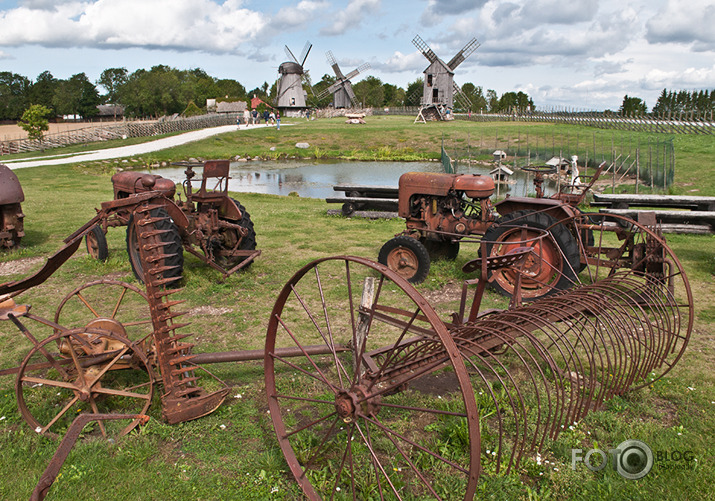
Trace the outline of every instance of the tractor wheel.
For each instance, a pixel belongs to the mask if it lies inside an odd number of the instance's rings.
[[[579,247],[574,237],[563,224],[558,224],[554,218],[548,215],[527,210],[511,213],[501,218],[487,230],[483,238],[486,243],[486,251],[488,256],[504,255],[515,247],[522,246],[524,241],[538,236],[537,232],[527,229],[548,230],[551,237],[535,241],[529,245],[534,248],[533,257],[528,259],[524,268],[521,284],[522,297],[523,301],[530,301],[571,287],[576,281],[576,272],[580,267]],[[511,296],[516,285],[517,272],[508,268],[493,271],[490,276],[492,287],[501,294]]]
[[[168,270],[163,273],[162,278],[173,278],[180,279],[183,271],[183,250],[181,238],[178,229],[164,208],[157,208],[150,212],[151,216],[155,218],[163,218],[154,223],[154,230],[161,230],[165,231],[156,237],[165,243],[170,244],[163,248],[163,253],[169,255],[163,259],[163,266],[173,266],[173,268]],[[134,214],[129,219],[126,238],[127,250],[131,266],[135,276],[140,282],[144,283],[144,271],[141,262],[140,257],[138,240],[136,232],[137,229],[134,223]],[[149,228],[145,227],[142,229],[146,230]]]
[[[91,257],[100,261],[105,261],[108,257],[108,246],[105,233],[102,230],[101,226],[96,225],[88,232],[85,238],[86,246],[88,253]]]
[[[443,259],[452,261],[457,258],[460,248],[460,242],[453,242],[437,241],[424,239],[420,239],[420,241],[428,251],[431,260],[436,260]]]
[[[430,266],[430,257],[426,248],[417,240],[411,237],[403,235],[399,235],[385,243],[380,250],[378,258],[379,263],[387,266],[409,282],[414,284],[418,284],[424,281],[429,272]]]
[[[214,253],[217,264],[226,269],[230,269],[241,263],[246,258],[243,256],[221,256],[220,251],[225,250],[233,250],[240,238],[239,234],[236,230],[228,228],[221,231],[220,236],[220,241],[216,242],[214,251],[219,251],[219,256]],[[242,219],[238,224],[243,228],[247,229],[248,233],[241,241],[237,250],[256,250],[256,235],[254,225],[248,212],[237,200],[231,199],[239,209],[242,215]],[[249,267],[252,262],[250,262],[243,269]]]
[[[342,215],[346,217],[350,216],[355,212],[356,208],[354,203],[352,202],[347,202],[342,205],[341,210]]]

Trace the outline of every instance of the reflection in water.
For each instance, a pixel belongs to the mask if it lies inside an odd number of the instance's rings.
[[[235,162],[231,163],[229,190],[233,192],[243,192],[285,195],[295,191],[302,197],[321,198],[343,196],[343,192],[334,192],[333,186],[343,184],[352,185],[397,186],[401,174],[412,171],[425,172],[442,170],[439,162],[349,162],[345,161],[321,162],[253,161],[255,162]],[[498,191],[502,197],[507,193],[516,196],[524,196],[528,193],[533,193],[532,177],[518,170],[512,177],[512,184],[501,184]],[[150,171],[179,183],[185,180],[184,167],[169,167]],[[459,164],[458,169],[459,173],[475,173],[487,175],[491,167]],[[195,169],[197,173],[194,185],[198,187],[200,178],[200,169]],[[545,184],[553,193],[554,187],[546,180]]]

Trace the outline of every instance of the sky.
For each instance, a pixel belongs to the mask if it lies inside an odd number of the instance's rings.
[[[428,62],[411,42],[417,34],[446,62],[474,37],[481,46],[455,70],[455,81],[460,85],[468,82],[501,93],[524,91],[534,100],[536,107],[581,110],[617,110],[626,95],[643,99],[650,110],[663,88],[688,91],[715,88],[715,3],[711,0],[280,0],[0,0],[0,70],[21,74],[33,80],[46,69],[60,79],[84,72],[94,82],[106,68],[124,67],[130,72],[161,64],[180,69],[202,68],[212,77],[238,79],[248,90],[276,81],[278,65],[287,60],[285,44],[298,56],[308,40],[313,44],[305,65],[314,83],[331,70],[324,53],[331,50],[345,74],[366,61],[372,68],[354,78],[353,83],[368,75],[402,87],[422,76]]]

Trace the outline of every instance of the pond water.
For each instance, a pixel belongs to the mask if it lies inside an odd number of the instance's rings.
[[[335,192],[332,187],[340,184],[357,185],[392,186],[397,187],[400,175],[406,172],[441,172],[442,167],[440,162],[399,162],[325,161],[251,161],[247,162],[231,162],[229,191],[283,195],[295,192],[301,197],[320,198],[345,196],[342,192]],[[532,177],[517,169],[510,184],[500,184],[499,191],[502,196],[506,193],[516,196],[525,196],[527,192],[533,192]],[[184,167],[168,167],[150,171],[180,184],[185,180]],[[460,164],[457,169],[459,173],[475,173],[488,175],[490,167]],[[197,173],[195,180],[200,180],[200,169],[196,169]]]

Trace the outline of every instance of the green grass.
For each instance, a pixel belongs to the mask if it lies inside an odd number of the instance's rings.
[[[529,454],[519,469],[508,475],[483,476],[478,486],[478,496],[493,499],[697,499],[707,498],[715,479],[715,403],[715,377],[712,372],[715,343],[715,236],[669,236],[668,241],[688,272],[697,306],[691,343],[682,360],[668,376],[649,387],[616,398],[544,447],[541,465]],[[233,387],[226,402],[214,413],[198,420],[171,426],[162,421],[158,397],[150,410],[151,422],[135,434],[112,442],[102,441],[88,431],[70,455],[47,499],[302,499],[301,491],[293,480],[278,445],[267,410],[261,362],[209,365],[210,370]],[[250,194],[235,194],[250,213],[256,227],[258,246],[263,252],[249,270],[220,283],[218,274],[186,254],[184,290],[179,294],[192,325],[183,331],[195,333],[196,352],[263,348],[270,311],[281,288],[297,269],[314,259],[339,254],[351,254],[375,259],[382,244],[404,227],[400,220],[374,221],[328,216],[323,200]],[[412,156],[435,157],[441,132],[461,135],[482,125],[461,122],[412,127],[403,117],[374,117],[366,126],[350,128],[337,119],[304,123],[276,131],[261,130],[229,134],[143,158],[147,162],[195,157],[215,158],[266,154],[273,144],[286,156],[302,154],[292,146],[303,139],[329,156],[381,154],[396,158],[410,147]],[[62,239],[92,217],[100,203],[112,198],[110,177],[118,163],[82,165],[16,170],[25,191],[26,234],[22,249],[1,254],[0,261],[15,265],[46,257],[61,247]],[[0,470],[0,499],[27,499],[59,442],[35,435],[18,414],[12,376],[0,377]],[[109,231],[110,258],[106,264],[90,260],[82,249],[44,284],[15,298],[19,303],[31,304],[33,314],[52,319],[60,299],[83,283],[107,276],[136,284],[127,260],[123,228]],[[610,469],[598,473],[570,468],[570,447],[611,449],[627,438],[638,438],[659,451],[691,451],[698,461],[689,463],[687,470],[669,470],[659,465],[644,479],[629,482]],[[685,192],[693,182],[703,195],[715,195],[712,140],[700,137],[676,136],[677,186]],[[428,295],[442,316],[456,308],[453,298],[438,292],[461,286],[461,266],[477,252],[465,245],[455,263],[437,263],[419,290]],[[0,322],[0,369],[17,365],[32,346],[9,321]],[[430,428],[451,446],[463,440],[463,430],[447,422]],[[39,267],[42,261],[31,261],[33,268],[1,277],[2,281],[19,279]],[[52,331],[27,320],[26,324],[39,339]],[[489,293],[484,301],[488,307],[505,305],[502,297]]]

